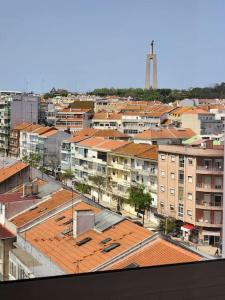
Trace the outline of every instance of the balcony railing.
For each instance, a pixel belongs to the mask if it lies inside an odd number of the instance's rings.
[[[198,219],[198,221],[196,223],[197,226],[210,227],[214,228],[218,227],[222,227],[222,222],[218,223],[210,219]]]
[[[222,209],[223,205],[223,204],[222,200],[221,202],[216,202],[212,200],[208,202],[209,201],[199,200],[197,198],[196,203],[196,208],[209,209]]]
[[[218,166],[209,166],[197,165],[197,172],[208,173],[214,173],[214,172],[218,174],[219,173],[221,172],[222,174],[223,170],[223,166],[222,165]]]
[[[196,186],[197,189],[203,189],[208,191],[215,190],[223,190],[223,185],[221,184],[213,185],[213,184],[197,183]]]

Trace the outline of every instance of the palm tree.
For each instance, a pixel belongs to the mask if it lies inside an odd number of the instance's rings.
[[[60,180],[61,180],[67,185],[69,178],[71,181],[74,177],[74,174],[72,170],[71,169],[68,169],[64,170],[62,173],[61,171],[59,178],[60,176]]]

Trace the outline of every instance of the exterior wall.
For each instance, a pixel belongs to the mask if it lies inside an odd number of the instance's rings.
[[[180,139],[169,138],[161,139],[135,139],[135,136],[133,139],[133,142],[138,144],[143,143],[152,145],[155,144],[159,145],[174,144],[182,144],[182,140]]]
[[[66,273],[61,269],[51,260],[50,259],[35,248],[29,243],[23,239],[19,234],[17,237],[17,243],[19,247],[26,251],[31,255],[41,264],[40,266],[32,267],[28,267],[28,268],[35,278],[36,277],[44,277],[61,275],[65,275]]]
[[[13,246],[13,242],[17,239],[15,238],[9,238],[5,239],[1,239],[0,242],[0,281],[10,280],[9,279],[9,252],[12,248]]]
[[[198,114],[182,114],[181,119],[181,127],[186,128],[191,128],[197,135],[201,134],[201,123],[198,117]]]
[[[210,149],[198,149],[182,147],[178,148],[175,146],[159,146],[158,183],[158,212],[163,215],[171,217],[193,225],[199,228],[199,240],[204,234],[204,230],[210,232],[211,229],[211,235],[216,231],[215,235],[219,234],[222,225],[223,171],[223,156],[221,156],[222,150],[218,151]],[[178,175],[183,173],[183,179]]]
[[[25,182],[29,181],[29,165],[28,167],[24,169],[12,176],[6,180],[4,182],[0,183],[0,194],[3,193],[4,193],[15,187],[24,183]]]

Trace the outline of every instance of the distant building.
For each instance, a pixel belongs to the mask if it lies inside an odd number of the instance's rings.
[[[189,128],[191,129],[199,135],[206,136],[218,134],[222,133],[224,126],[223,127],[223,122],[221,119],[217,119],[215,118],[215,114],[211,113],[208,112],[200,108],[198,109],[194,109],[190,111],[188,111],[182,114],[181,119],[181,126],[184,128]]]
[[[10,130],[16,126],[24,122],[33,123],[38,123],[38,104],[39,100],[38,96],[31,94],[25,94],[19,93],[17,94],[10,94],[8,95],[4,94],[0,94],[0,120],[1,118],[0,125],[0,152],[8,154],[9,148]]]
[[[20,131],[20,158],[29,157],[31,153],[40,155],[40,160],[39,165],[44,167],[53,169],[57,167],[60,163],[60,149],[62,141],[70,137],[71,135],[63,131],[60,131],[53,127],[46,127],[39,125],[35,125],[31,124],[31,125],[27,127]]]

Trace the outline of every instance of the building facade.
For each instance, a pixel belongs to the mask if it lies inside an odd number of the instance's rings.
[[[222,217],[223,203],[223,149],[213,148],[211,140],[198,147],[166,145],[159,145],[158,170],[158,212],[164,216],[174,218],[183,222],[183,236],[188,239],[192,237],[195,242],[202,244],[214,245],[218,246],[221,240]]]

